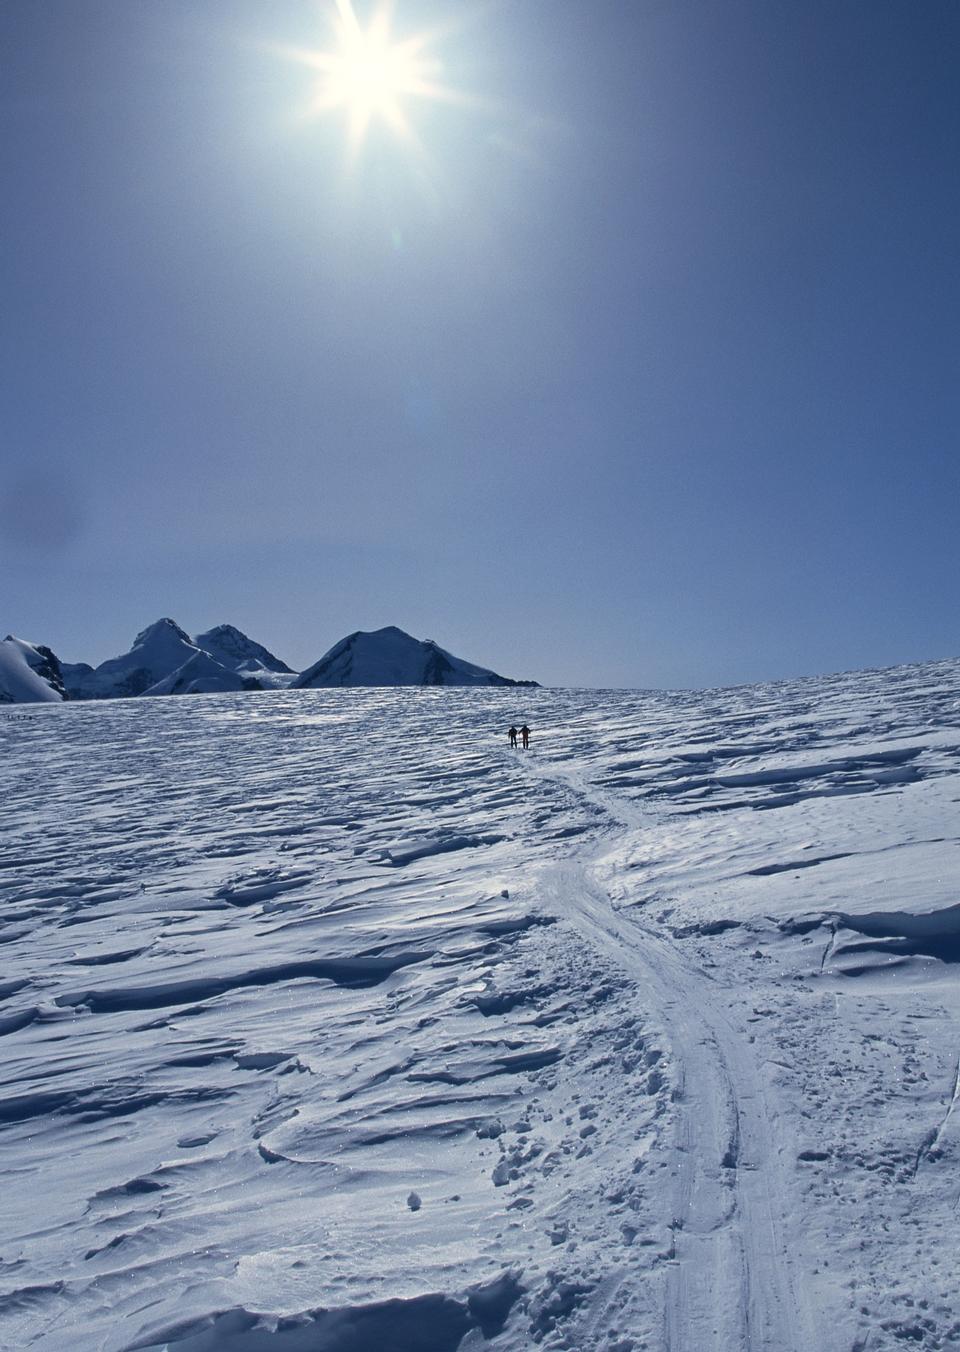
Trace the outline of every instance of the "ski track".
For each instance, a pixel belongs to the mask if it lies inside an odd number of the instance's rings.
[[[336,1352],[568,1349],[572,1352],[872,1352],[960,1348],[949,1246],[958,1189],[958,853],[960,662],[728,691],[667,693],[546,691],[310,691],[48,706],[0,716],[0,953],[0,1134],[5,1162],[0,1261],[0,1346],[42,1352],[296,1352],[315,1345]],[[508,752],[502,730],[524,718],[535,730],[530,754]]]
[[[742,1349],[748,1352],[782,1352],[826,1346],[814,1332],[812,1312],[800,1299],[792,1257],[784,1240],[785,1220],[779,1209],[790,1192],[778,1174],[779,1157],[744,1029],[733,1026],[704,972],[683,962],[672,943],[614,906],[612,893],[600,880],[621,878],[630,838],[649,826],[649,816],[611,795],[593,791],[567,773],[552,776],[606,815],[617,835],[583,856],[558,865],[545,886],[549,902],[626,970],[639,989],[653,994],[680,1068],[674,1097],[681,1106],[673,1224],[675,1252],[669,1283],[665,1322],[669,1349]]]

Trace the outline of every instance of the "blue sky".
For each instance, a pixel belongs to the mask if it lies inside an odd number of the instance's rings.
[[[560,685],[707,686],[957,654],[960,384],[960,9],[954,0],[634,0],[396,1],[396,35],[433,31],[443,82],[470,101],[406,100],[422,156],[377,124],[351,164],[343,114],[305,117],[319,76],[280,50],[331,46],[321,0],[8,0],[0,9],[0,182],[4,204],[0,474],[0,627],[91,663],[123,650],[143,625],[167,613],[193,632],[232,621],[300,668],[349,630],[393,623],[503,672]]]

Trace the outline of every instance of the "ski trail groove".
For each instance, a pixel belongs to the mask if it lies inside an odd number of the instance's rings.
[[[949,1103],[939,1122],[927,1134],[920,1146],[916,1158],[913,1173],[917,1174],[922,1164],[937,1158],[942,1146],[943,1139],[960,1098],[960,1058],[955,1069],[953,1088]]]
[[[550,866],[539,881],[552,907],[617,962],[648,997],[672,1044],[677,1070],[674,1097],[677,1107],[671,1256],[665,1315],[666,1347],[672,1352],[796,1352],[828,1346],[815,1329],[812,1311],[803,1299],[784,1212],[787,1180],[768,1112],[765,1093],[745,1031],[732,1018],[713,979],[684,959],[671,939],[613,907],[610,884],[617,884],[630,843],[643,826],[644,814],[635,807],[552,767],[550,772],[530,764],[527,773],[561,784],[605,814],[614,829],[580,854]]]

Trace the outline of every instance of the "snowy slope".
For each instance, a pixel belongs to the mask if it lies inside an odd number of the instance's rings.
[[[41,645],[34,645],[9,634],[0,644],[0,703],[39,702],[60,702],[64,697],[64,686],[59,662],[50,649]]]
[[[290,668],[262,645],[256,642],[232,625],[223,624],[195,636],[192,641],[199,648],[208,653],[224,666],[239,673],[257,676],[262,670],[282,674],[294,674]]]
[[[61,662],[61,669],[68,698],[73,699],[97,698],[95,670],[90,664]]]
[[[339,642],[314,665],[302,673],[294,684],[295,688],[315,688],[375,686],[512,686],[534,683],[514,681],[455,657],[429,640],[418,640],[396,627],[391,626],[372,632],[355,632]]]
[[[143,692],[144,696],[208,693],[235,692],[249,688],[245,683],[245,678],[220,663],[206,652],[197,651],[183,665]]]
[[[0,1145],[6,1168],[0,1229],[0,1346],[46,1352],[166,1348],[174,1352],[518,1352],[535,1347],[589,1352],[885,1352],[955,1348],[960,1334],[955,1268],[960,1159],[958,932],[960,661],[733,690],[665,693],[487,689],[310,690],[49,706],[0,714],[0,835],[3,839]],[[529,753],[509,751],[504,729],[523,720],[534,730]]]

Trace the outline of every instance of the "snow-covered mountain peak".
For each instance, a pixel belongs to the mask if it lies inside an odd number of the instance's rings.
[[[313,666],[304,672],[294,684],[296,688],[360,686],[510,686],[535,683],[516,681],[456,657],[431,640],[419,640],[396,626],[387,626],[375,631],[355,631],[335,645]]]
[[[195,636],[192,641],[197,647],[210,654],[219,662],[231,670],[253,674],[263,670],[279,673],[292,674],[292,669],[269,650],[232,625],[222,624]]]
[[[293,674],[290,668],[262,645],[255,642],[233,625],[222,624],[193,638],[170,617],[162,617],[138,633],[129,651],[100,664],[95,670],[85,663],[67,664],[63,670],[69,697],[77,699],[98,699],[190,691],[255,689],[288,685]],[[182,670],[192,663],[185,678]]]
[[[135,637],[133,647],[152,646],[159,643],[177,642],[192,646],[196,646],[186,632],[172,619],[164,617],[148,626]]]
[[[68,672],[69,691],[76,698],[108,698],[139,695],[181,667],[200,651],[185,632],[172,619],[164,618],[152,624],[138,634],[130,651],[102,663],[91,673],[81,667]]]
[[[62,700],[65,695],[62,673],[59,660],[49,647],[30,643],[8,634],[0,644],[0,703],[43,702],[56,702]]]
[[[202,634],[195,636],[194,640],[198,646],[204,646],[201,640],[208,639],[225,643],[230,643],[241,646],[251,642],[247,635],[235,626],[225,623],[213,627]]]
[[[411,635],[397,626],[392,625],[385,626],[375,631],[367,631],[368,637],[382,637],[393,636],[414,642],[418,641]],[[356,631],[356,636],[364,633],[365,631]],[[431,644],[434,640],[422,640]]]

